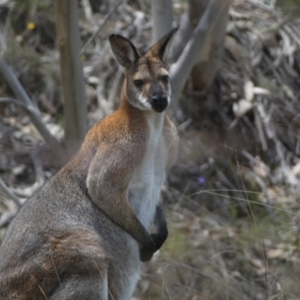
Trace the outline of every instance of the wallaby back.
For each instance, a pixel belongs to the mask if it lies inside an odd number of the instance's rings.
[[[125,38],[118,35],[111,35],[110,42],[114,53],[119,63],[125,67],[125,79],[122,90],[120,107],[117,111],[96,124],[90,129],[78,154],[27,201],[8,229],[0,250],[0,299],[130,299],[140,275],[140,260],[145,261],[150,260],[154,252],[161,247],[168,233],[160,199],[160,188],[164,181],[166,172],[176,158],[178,145],[176,129],[164,112],[170,101],[171,91],[165,56],[175,29],[159,41],[144,56],[140,55],[131,42]],[[156,233],[149,234],[151,224],[156,225]]]

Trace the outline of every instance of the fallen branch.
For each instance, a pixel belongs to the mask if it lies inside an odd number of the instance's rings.
[[[2,180],[0,177],[0,189],[11,199],[12,199],[19,209],[22,205],[22,204],[19,198],[12,192],[10,190]]]
[[[8,84],[18,99],[23,102],[21,106],[25,106],[29,117],[31,121],[34,125],[40,134],[49,145],[54,154],[57,155],[61,162],[61,163],[65,163],[65,152],[63,147],[55,137],[51,135],[50,131],[47,128],[43,122],[40,117],[40,113],[37,109],[32,103],[29,97],[22,86],[11,68],[7,64],[4,59],[0,55],[0,71],[3,75]]]
[[[12,103],[19,106],[25,110],[28,111],[28,107],[21,102],[15,99],[9,98],[0,98],[0,103]]]

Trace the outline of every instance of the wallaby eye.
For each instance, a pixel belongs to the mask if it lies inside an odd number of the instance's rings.
[[[134,85],[138,88],[139,88],[143,85],[143,81],[139,79],[138,80],[134,80]]]
[[[167,75],[162,75],[161,78],[163,82],[167,83],[169,79],[169,76]]]

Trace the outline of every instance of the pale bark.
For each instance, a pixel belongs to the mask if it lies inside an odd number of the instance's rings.
[[[71,157],[77,152],[83,140],[87,130],[87,110],[84,79],[83,75],[82,64],[80,57],[80,48],[81,50],[78,22],[78,2],[73,0],[56,0],[57,24],[57,38],[60,55],[61,74],[64,98],[64,123],[65,139],[67,148],[68,156]]]
[[[172,49],[171,47],[170,57],[171,61],[176,62],[183,51],[183,50],[188,42],[193,32],[194,28],[190,20],[188,8],[183,14],[180,20],[180,25],[177,33],[175,34],[174,39],[172,43]]]
[[[219,55],[218,50],[219,52],[221,46],[216,50],[214,40],[219,41],[224,37],[225,29],[222,29],[219,35],[217,32],[220,28],[219,25],[221,19],[225,28],[224,21],[227,20],[228,11],[231,1],[229,0],[211,0],[208,5],[201,19],[198,23],[184,49],[176,63],[171,66],[170,74],[173,92],[172,107],[176,106],[178,101],[178,97],[184,86],[187,79],[195,64],[201,62],[208,63],[208,69],[209,67],[209,62],[214,60],[215,55]],[[215,29],[216,31],[214,36]]]
[[[172,28],[172,1],[170,0],[151,0],[151,4],[152,28],[152,45],[160,38],[169,32]]]
[[[189,0],[189,4],[186,9],[181,18],[179,30],[176,35],[173,42],[173,46],[171,56],[174,62],[177,60],[185,47],[193,32],[195,28],[198,24],[205,11],[210,0]]]
[[[198,61],[194,66],[191,73],[192,84],[195,91],[200,91],[208,87],[212,83],[215,76],[219,68],[220,60],[223,48],[223,43],[226,32],[226,27],[228,19],[229,1],[228,4],[224,9],[222,14],[212,30],[210,40],[210,54],[208,60],[203,60],[201,56],[198,57]],[[200,20],[206,9],[209,2],[209,0],[204,0],[200,1],[196,0],[190,0],[190,5],[189,14],[193,24]]]

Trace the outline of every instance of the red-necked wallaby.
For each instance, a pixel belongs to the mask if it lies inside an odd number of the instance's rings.
[[[154,252],[161,247],[168,234],[160,198],[160,189],[165,179],[166,172],[177,156],[178,140],[176,129],[164,112],[171,100],[171,91],[167,68],[166,59],[173,35],[177,31],[174,29],[155,44],[145,55],[141,55],[129,40],[119,35],[111,35],[109,40],[117,61],[126,68],[119,109],[96,124],[90,129],[78,154],[26,202],[8,229],[2,244],[0,254],[0,299],[10,300],[45,299],[83,300],[130,299],[140,275],[140,260],[145,261],[150,260]],[[156,233],[148,234],[153,223],[156,228]]]

